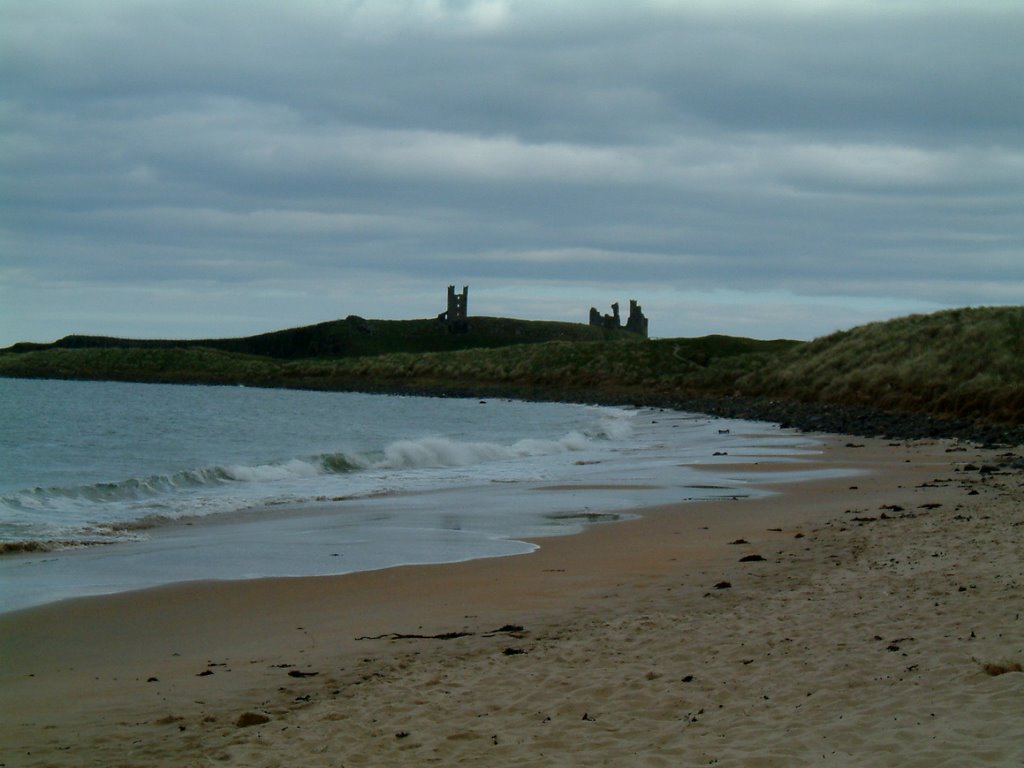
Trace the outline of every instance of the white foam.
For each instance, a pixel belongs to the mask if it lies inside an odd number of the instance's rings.
[[[234,466],[226,467],[224,471],[228,478],[235,481],[259,483],[270,482],[299,478],[311,478],[323,473],[321,468],[309,462],[297,459],[279,464],[268,464],[256,466]]]

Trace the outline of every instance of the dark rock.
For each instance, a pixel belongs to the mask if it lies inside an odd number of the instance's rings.
[[[524,631],[524,627],[521,625],[510,624],[506,624],[501,627],[495,630],[494,630],[492,634],[497,633],[509,633],[520,632]]]
[[[992,425],[964,419],[934,417],[921,413],[889,412],[863,406],[822,403],[805,403],[757,398],[730,397],[722,398],[698,398],[646,404],[672,407],[678,410],[708,414],[722,417],[774,422],[785,428],[792,428],[809,431],[894,439],[955,438],[976,443],[990,443],[1000,445],[1024,445],[1024,427],[1011,425]]]
[[[251,712],[246,712],[241,715],[236,722],[236,726],[240,728],[250,727],[256,725],[264,724],[270,721],[269,717],[263,714]]]

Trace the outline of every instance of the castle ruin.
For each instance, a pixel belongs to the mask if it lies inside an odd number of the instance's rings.
[[[625,326],[626,331],[639,334],[646,338],[648,334],[648,320],[644,315],[640,306],[636,300],[630,300],[630,311]],[[622,328],[618,302],[611,304],[612,315],[602,315],[595,307],[590,309],[589,325],[610,329],[617,329]]]
[[[447,295],[447,310],[439,314],[437,320],[446,324],[450,333],[465,333],[469,331],[468,316],[468,286],[464,286],[461,293],[456,293],[454,285],[449,285]]]

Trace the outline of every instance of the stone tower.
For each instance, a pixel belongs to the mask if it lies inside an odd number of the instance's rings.
[[[438,320],[446,323],[450,333],[464,333],[468,331],[468,286],[464,286],[461,293],[456,293],[454,285],[449,285],[447,292],[447,310],[438,315]]]
[[[636,300],[630,300],[630,312],[626,324],[626,330],[639,334],[646,338],[648,335],[648,319],[644,315],[640,306]]]

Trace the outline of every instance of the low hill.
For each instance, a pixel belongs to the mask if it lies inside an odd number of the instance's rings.
[[[419,353],[495,347],[555,340],[584,341],[619,339],[639,341],[640,337],[621,329],[606,329],[577,323],[520,320],[507,318],[473,317],[464,333],[451,333],[446,324],[435,319],[405,320],[367,320],[355,315],[344,319],[239,338],[179,340],[141,339],[72,335],[48,344],[18,343],[4,351],[19,353],[52,349],[179,349],[202,348],[285,359],[379,355],[400,352]]]

